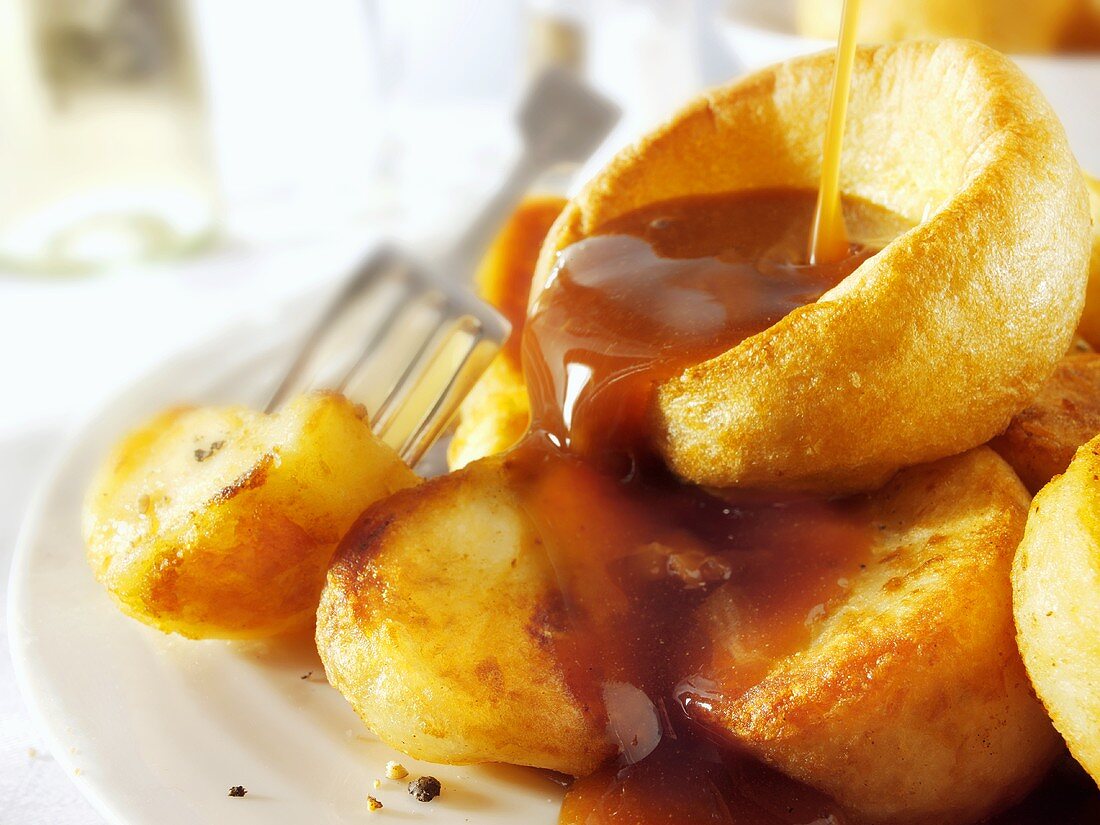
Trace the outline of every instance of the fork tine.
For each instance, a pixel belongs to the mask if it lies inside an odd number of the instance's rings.
[[[495,311],[456,285],[436,278],[412,259],[386,249],[368,260],[334,302],[327,307],[269,405],[269,412],[282,404],[290,395],[318,384],[318,361],[339,362],[321,381],[374,411],[369,423],[377,435],[415,465],[456,412],[458,403],[490,361],[509,331],[507,322]],[[363,310],[372,309],[373,315],[363,331]],[[393,289],[382,294],[385,283]]]
[[[467,367],[476,352],[484,343],[484,329],[476,318],[465,316],[459,319],[450,339],[458,332],[465,332],[468,342],[458,361],[451,369],[450,377],[439,391],[431,405],[422,415],[420,421],[399,449],[399,454],[411,466],[415,466],[440,433],[450,422],[465,392],[456,395],[456,390],[460,385],[460,381],[469,380]]]
[[[406,366],[389,389],[371,418],[371,424],[377,434],[382,435],[396,412],[396,403],[406,395],[412,381],[423,368],[428,360],[427,356],[432,350],[432,344],[439,340],[448,319],[444,313],[439,312],[434,324],[423,335],[414,352],[408,359]],[[445,305],[445,299],[437,294],[429,294],[437,310],[442,310]]]
[[[403,304],[395,307],[384,321],[366,340],[362,347],[360,354],[338,383],[337,388],[341,393],[346,393],[353,379],[364,367],[379,350],[383,348],[384,344],[394,333],[400,320],[405,319],[416,300],[415,297]],[[403,282],[402,298],[408,297],[408,284]]]
[[[461,399],[488,365],[508,335],[511,326],[503,316],[470,293],[465,284],[499,227],[537,178],[553,164],[565,160],[582,161],[605,136],[619,115],[617,108],[574,79],[550,71],[531,87],[518,120],[526,145],[500,189],[450,248],[432,257],[431,266],[395,247],[387,247],[371,255],[320,319],[266,409],[273,412],[295,392],[308,387],[323,349],[340,339],[338,327],[364,306],[359,302],[388,277],[401,281],[399,298],[357,338],[360,348],[337,365],[342,371],[334,386],[375,411],[370,425],[414,464],[449,422]],[[426,329],[411,307],[436,312]],[[432,307],[424,304],[424,295],[434,295]]]

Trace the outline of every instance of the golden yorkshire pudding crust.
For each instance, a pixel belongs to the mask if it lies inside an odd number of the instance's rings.
[[[956,37],[973,39],[1005,52],[1038,53],[1056,51],[1062,46],[1071,26],[1085,12],[1081,0],[961,0],[862,0],[858,31],[860,42],[887,42],[910,39]],[[843,0],[798,0],[796,11],[796,28],[805,36],[833,40],[839,30]]]
[[[1092,222],[1092,246],[1089,277],[1084,310],[1079,324],[1078,333],[1094,348],[1100,347],[1100,181],[1086,176]]]
[[[968,450],[999,433],[1035,393],[1071,342],[1082,307],[1089,255],[1089,217],[1085,185],[1059,122],[1039,92],[1007,58],[975,42],[907,42],[859,50],[843,158],[842,190],[892,210],[915,225],[814,304],[797,309],[778,324],[659,387],[653,412],[655,439],[672,469],[688,481],[706,485],[841,491],[875,488],[900,468]],[[533,284],[533,296],[545,285],[558,252],[626,212],[660,200],[690,195],[772,187],[816,187],[834,57],[831,52],[780,64],[701,97],[665,124],[613,159],[563,211],[543,247]]]
[[[1031,404],[1015,416],[1006,431],[989,443],[1014,469],[1029,491],[1036,493],[1056,476],[1064,472],[1079,447],[1100,433],[1100,353],[1090,352],[1070,355],[1063,358]]]
[[[1033,500],[1024,537],[1016,553],[1012,574],[1015,614],[1020,651],[1035,689],[1073,755],[1096,781],[1100,781],[1100,686],[1096,676],[1100,671],[1100,473],[1100,436],[1081,447],[1065,473],[1050,483]]]
[[[774,663],[764,677],[749,688],[723,689],[729,652],[739,650],[738,595],[733,582],[712,594],[695,617],[711,640],[711,662],[700,674],[710,685],[694,718],[772,766],[831,795],[865,823],[972,823],[1025,795],[1041,777],[1061,745],[1032,690],[1016,647],[1009,572],[1027,513],[1028,495],[1009,467],[988,448],[901,471],[885,488],[868,496],[868,516],[880,531],[867,567],[850,579],[845,595],[825,606],[808,646]]]

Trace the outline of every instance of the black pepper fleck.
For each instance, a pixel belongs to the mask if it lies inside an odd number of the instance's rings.
[[[440,795],[441,791],[441,784],[435,777],[429,776],[423,776],[408,784],[408,792],[419,802],[430,802]]]
[[[244,797],[248,792],[244,786],[238,785],[229,787],[228,796],[231,797]]]

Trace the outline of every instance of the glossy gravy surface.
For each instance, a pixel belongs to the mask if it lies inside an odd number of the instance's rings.
[[[559,821],[572,824],[733,823],[788,825],[849,822],[830,799],[725,748],[691,722],[691,702],[705,700],[706,686],[694,678],[699,664],[712,654],[690,619],[698,606],[720,587],[736,588],[739,610],[738,644],[750,654],[724,664],[723,688],[752,686],[776,660],[805,646],[820,618],[870,554],[873,540],[861,499],[833,500],[708,491],[676,481],[649,449],[648,413],[658,383],[735,345],[823,295],[906,227],[899,218],[866,203],[845,202],[845,219],[855,244],[838,264],[807,266],[806,240],[815,204],[814,192],[783,190],[691,198],[657,204],[609,223],[600,233],[564,250],[523,331],[522,357],[532,406],[532,433],[506,457],[505,467],[548,554],[571,627],[554,642],[568,682],[581,703],[604,722],[621,755],[601,771],[571,784]],[[998,823],[1090,822],[1097,796],[1072,768],[1064,768],[1031,801]],[[1063,819],[1033,818],[1057,798]]]
[[[842,261],[820,266],[806,265],[806,239],[816,200],[812,191],[764,190],[747,193],[694,197],[653,205],[610,222],[600,233],[565,249],[527,321],[523,344],[524,371],[531,400],[534,429],[544,432],[555,444],[585,458],[642,451],[649,434],[646,418],[653,387],[685,369],[715,356],[781,320],[793,310],[818,299],[906,227],[900,218],[864,202],[848,202],[845,216],[855,243]]]

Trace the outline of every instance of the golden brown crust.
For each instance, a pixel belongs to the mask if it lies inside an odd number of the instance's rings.
[[[973,39],[1004,52],[1041,53],[1055,51],[1066,42],[1067,31],[1077,18],[1081,0],[994,0],[862,0],[858,30],[860,43],[888,42],[901,40],[952,37]],[[796,20],[799,32],[810,37],[834,40],[839,30],[843,0],[797,0]]]
[[[1084,310],[1079,324],[1078,333],[1094,348],[1100,347],[1100,181],[1090,177],[1086,177],[1089,195],[1092,224],[1092,245],[1089,277]]]
[[[329,573],[317,617],[316,642],[331,683],[341,691],[371,730],[386,742],[416,758],[445,763],[502,762],[540,767],[575,775],[588,775],[615,752],[606,735],[602,708],[588,707],[572,693],[556,656],[554,637],[569,632],[561,612],[558,584],[531,523],[507,483],[496,457],[398,494],[370,509],[348,534]]]
[[[1012,572],[1015,617],[1021,654],[1036,690],[1075,757],[1096,781],[1100,782],[1100,661],[1100,460],[1100,436],[1080,448],[1064,474],[1045,487],[1033,500],[1024,537],[1018,548]]]
[[[721,618],[730,614],[728,589],[718,591],[699,611],[699,621],[710,630],[713,654],[700,673],[713,686],[695,713],[700,721],[771,765],[831,795],[863,821],[899,823],[970,823],[1023,795],[1038,780],[1058,749],[1058,739],[1031,690],[1015,645],[1008,571],[1024,524],[1028,497],[1011,470],[990,449],[982,449],[904,471],[868,500],[868,516],[882,527],[872,560],[851,582],[843,600],[828,606],[809,646],[776,662],[764,678],[745,691],[723,689],[730,634],[737,631]]]
[[[845,150],[842,189],[918,223],[818,301],[795,311],[773,327],[659,387],[653,413],[657,441],[673,470],[690,481],[715,486],[839,490],[872,489],[902,467],[960,452],[996,436],[1031,398],[1069,346],[1082,306],[1088,261],[1089,227],[1085,185],[1057,119],[1033,85],[1005,57],[973,42],[947,41],[937,44],[912,42],[859,50]],[[833,56],[824,54],[785,63],[703,96],[610,163],[562,213],[541,252],[534,293],[543,285],[558,252],[615,217],[645,204],[684,195],[779,186],[812,187],[816,184]]]
[[[1100,353],[1085,353],[1067,356],[1060,361],[1052,375],[1029,406],[1015,416],[1006,431],[989,444],[1011,465],[1031,492],[1036,493],[1054,477],[1064,472],[1079,447],[1100,433]]]

